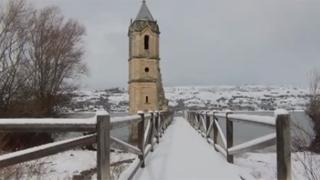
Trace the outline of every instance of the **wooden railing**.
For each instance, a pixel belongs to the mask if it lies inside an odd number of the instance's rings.
[[[97,112],[94,118],[73,119],[59,118],[54,119],[50,118],[44,119],[0,119],[0,132],[92,132],[92,134],[66,140],[46,144],[19,151],[6,154],[0,156],[0,168],[1,168],[36,159],[51,155],[77,147],[85,146],[97,143],[97,176],[98,180],[110,180],[110,166],[117,163],[110,164],[110,146],[113,142],[119,148],[138,155],[140,162],[136,168],[143,167],[145,166],[144,159],[148,155],[149,151],[153,151],[155,142],[159,143],[159,138],[167,127],[172,122],[173,112],[153,112],[145,113],[141,112],[136,115],[121,117],[115,117],[110,119],[110,115],[104,111],[102,112]],[[130,144],[110,135],[111,129],[114,129],[135,124],[137,122],[138,134],[138,146]],[[135,171],[132,174],[133,177]]]
[[[188,111],[186,114],[186,118],[189,122],[201,135],[207,139],[208,143],[213,144],[215,150],[223,154],[229,163],[233,163],[234,159],[234,155],[262,148],[276,144],[277,154],[277,176],[278,180],[291,180],[291,162],[290,158],[291,154],[290,145],[290,117],[287,111],[283,110],[276,110],[274,117],[245,114],[234,112],[218,112],[210,113],[202,111]],[[275,128],[275,132],[234,146],[233,122],[237,121],[256,124]],[[224,119],[226,123],[225,135],[218,121]],[[219,136],[222,142],[218,143],[218,138]],[[243,129],[243,131],[248,131],[248,129]]]

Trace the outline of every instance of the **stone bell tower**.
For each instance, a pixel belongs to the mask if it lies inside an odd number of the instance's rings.
[[[146,4],[145,0],[143,0],[140,10],[136,18],[133,22],[131,21],[128,34],[129,38],[129,106],[129,110],[131,114],[137,113],[137,111],[146,111],[163,110],[167,109],[168,102],[165,98],[161,77],[160,69],[159,42],[159,34],[160,36],[159,26],[152,16]]]

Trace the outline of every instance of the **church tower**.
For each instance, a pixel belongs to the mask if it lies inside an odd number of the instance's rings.
[[[130,113],[137,113],[137,111],[146,111],[163,110],[167,109],[167,101],[165,98],[161,77],[160,69],[159,42],[159,37],[160,33],[158,25],[151,14],[146,4],[145,0],[143,0],[140,10],[136,18],[133,22],[131,21],[128,34],[129,38],[129,89],[129,109]]]

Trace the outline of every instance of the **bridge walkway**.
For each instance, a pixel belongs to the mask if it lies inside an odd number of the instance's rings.
[[[247,171],[235,165],[227,163],[223,156],[219,153],[215,151],[212,145],[208,144],[204,138],[193,129],[185,119],[181,117],[177,117],[168,128],[161,139],[160,143],[153,152],[148,155],[146,159],[146,167],[138,170],[137,174],[134,177],[135,180],[186,180],[190,179],[197,180],[202,180],[206,179],[215,180],[224,180],[251,179]]]

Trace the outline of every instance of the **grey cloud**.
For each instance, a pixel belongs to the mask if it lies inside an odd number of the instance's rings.
[[[182,0],[178,1],[166,0],[157,1],[153,0],[148,0],[147,3],[153,15],[159,22],[161,33],[161,63],[164,85],[189,85],[240,84],[291,84],[301,86],[308,85],[308,72],[315,67],[320,67],[320,18],[320,1],[316,0],[205,0],[198,1],[194,0]],[[87,34],[85,41],[87,53],[85,57],[90,69],[90,76],[82,82],[88,87],[97,88],[103,88],[115,86],[127,87],[128,65],[128,48],[127,29],[131,18],[135,18],[140,6],[141,0],[30,0],[38,6],[53,5],[60,7],[65,15],[77,19],[87,27]]]

